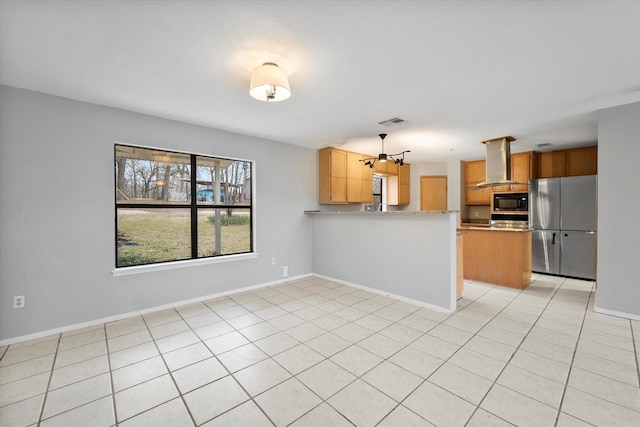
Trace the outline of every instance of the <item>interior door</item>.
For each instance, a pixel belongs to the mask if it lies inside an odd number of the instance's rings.
[[[420,181],[420,207],[421,211],[431,211],[429,210],[443,211],[447,211],[447,176],[421,176]]]

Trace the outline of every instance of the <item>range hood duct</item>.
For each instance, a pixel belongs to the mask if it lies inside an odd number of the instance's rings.
[[[504,137],[483,141],[486,146],[486,181],[482,182],[471,188],[479,189],[489,187],[505,185],[522,184],[511,180],[511,167],[510,142],[516,140],[511,136],[504,136]]]

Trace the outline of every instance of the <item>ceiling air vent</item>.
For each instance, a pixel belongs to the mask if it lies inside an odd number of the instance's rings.
[[[549,143],[542,143],[535,145],[539,148],[542,148],[551,146],[553,144]]]
[[[393,127],[398,126],[405,122],[405,120],[400,118],[396,117],[377,123],[386,127]]]

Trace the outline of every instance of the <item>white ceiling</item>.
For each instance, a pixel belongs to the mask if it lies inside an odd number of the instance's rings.
[[[407,162],[483,158],[483,140],[512,134],[512,152],[536,149],[537,144],[552,143],[543,150],[591,144],[597,141],[596,109],[640,101],[640,1],[176,1],[25,1],[1,0],[0,5],[0,83],[61,96],[308,147],[336,146],[373,155],[380,151],[379,133],[389,133],[384,145],[388,154],[408,149]],[[289,75],[292,98],[278,103],[259,102],[249,97],[248,86],[252,68],[266,61],[277,62]],[[377,123],[397,116],[408,122],[392,129]]]

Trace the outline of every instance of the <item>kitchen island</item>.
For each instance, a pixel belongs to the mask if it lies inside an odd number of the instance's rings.
[[[304,211],[311,217],[312,229],[313,272],[348,284],[362,287],[445,312],[454,312],[456,308],[456,233],[457,211],[406,211],[384,212]]]
[[[457,230],[464,234],[463,273],[465,279],[472,280],[519,289],[526,289],[531,281],[531,230],[520,228],[500,228],[469,226],[462,226]]]

